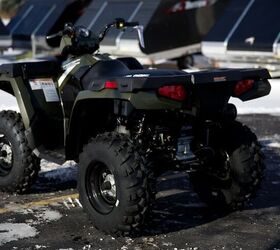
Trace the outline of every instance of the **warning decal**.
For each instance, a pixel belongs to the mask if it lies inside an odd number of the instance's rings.
[[[41,79],[35,79],[29,80],[30,85],[32,90],[43,90],[44,95],[46,100],[46,102],[58,102],[59,100],[59,99],[55,85],[55,84],[51,78],[43,78]]]

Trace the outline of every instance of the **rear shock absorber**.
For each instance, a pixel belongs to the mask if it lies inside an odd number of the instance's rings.
[[[191,149],[191,144],[193,140],[194,139],[192,126],[185,126],[181,129],[181,133],[179,139],[178,137],[177,147],[176,160],[183,161],[190,161],[195,159],[196,157],[193,153]]]

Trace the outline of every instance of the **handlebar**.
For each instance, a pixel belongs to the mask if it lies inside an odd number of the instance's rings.
[[[60,32],[50,35],[46,36],[47,41],[48,40],[53,39],[58,37],[62,37],[63,36],[63,32],[61,30]]]
[[[114,27],[118,29],[124,29],[128,27],[138,27],[139,25],[139,23],[137,22],[126,22],[124,19],[120,18],[116,18],[115,21],[105,26],[105,28],[100,32],[99,36],[99,40],[100,42],[104,39],[110,28]]]
[[[127,27],[132,27],[139,26],[139,22],[126,22],[125,25]]]
[[[70,37],[74,36],[75,32],[75,28],[71,23],[67,23],[67,25],[66,23],[63,30],[51,35],[47,36],[46,38],[47,40],[52,39],[59,37],[61,37],[65,35],[68,35]]]
[[[72,25],[74,24],[69,23],[65,25],[63,30],[58,32],[59,33],[52,34],[46,37],[46,39],[53,39],[59,37],[67,36],[72,39],[73,46],[77,46],[79,44],[86,44],[88,40],[88,47],[100,48],[99,47],[99,45],[103,40],[110,29],[110,28],[114,27],[120,30],[123,30],[129,27],[131,27],[137,30],[138,32],[139,39],[140,43],[143,48],[145,47],[144,43],[143,34],[143,26],[140,26],[138,22],[128,22],[121,18],[116,18],[113,22],[105,26],[105,27],[100,33],[97,37],[93,34],[92,35],[91,31],[83,27],[76,27]],[[92,39],[93,43],[90,42]]]

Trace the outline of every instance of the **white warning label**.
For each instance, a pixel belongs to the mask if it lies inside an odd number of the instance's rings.
[[[58,102],[59,100],[59,99],[55,85],[55,84],[51,78],[45,78],[43,79],[33,79],[29,81],[30,85],[32,90],[43,90],[44,95],[46,100],[46,102]]]

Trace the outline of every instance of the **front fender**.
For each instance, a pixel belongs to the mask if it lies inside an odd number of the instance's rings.
[[[0,89],[16,97],[17,103],[26,129],[30,128],[30,121],[34,114],[34,110],[31,103],[31,99],[30,94],[27,89],[22,78],[23,77],[10,77],[4,74],[3,73],[0,77]]]

